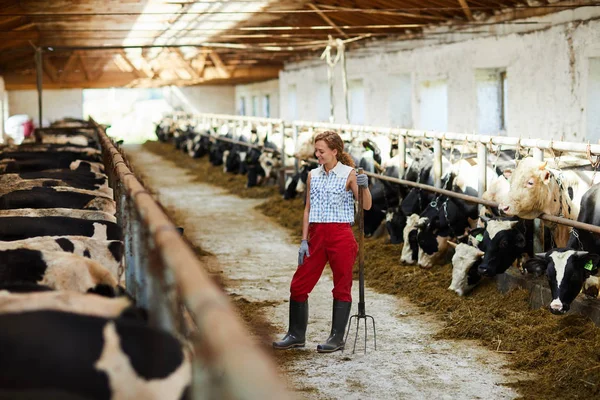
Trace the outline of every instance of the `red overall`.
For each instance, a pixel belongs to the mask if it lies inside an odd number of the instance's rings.
[[[334,287],[332,291],[333,299],[346,302],[351,302],[352,271],[358,250],[358,246],[349,223],[310,223],[309,228],[308,242],[310,256],[304,258],[303,264],[298,266],[291,283],[291,300],[298,302],[304,302],[318,281],[328,261],[333,274]]]

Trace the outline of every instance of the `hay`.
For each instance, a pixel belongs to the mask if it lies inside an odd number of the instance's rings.
[[[447,288],[451,281],[451,266],[447,265],[425,270],[411,266],[403,266],[399,264],[401,246],[388,244],[385,237],[365,240],[365,274],[366,284],[379,292],[407,298],[414,303],[435,314],[444,322],[444,327],[435,337],[447,339],[464,339],[475,340],[490,349],[505,354],[511,369],[524,372],[524,379],[507,385],[515,387],[523,398],[548,399],[575,399],[600,397],[600,330],[587,318],[575,315],[556,316],[543,309],[533,310],[528,307],[528,291],[516,289],[504,294],[497,291],[494,281],[488,280],[481,283],[470,296],[461,298]],[[198,180],[226,187],[232,191],[240,190],[240,195],[247,197],[266,196],[268,200],[257,208],[298,237],[301,233],[303,200],[284,201],[277,193],[276,188],[261,188],[265,191],[233,188],[231,182],[245,178],[222,173],[222,168],[212,167],[206,159],[194,160],[180,155],[171,145],[159,144],[145,144],[146,149],[156,149],[161,156],[172,160],[182,167],[201,172],[203,177]],[[306,352],[276,352],[277,360],[284,368]],[[254,322],[249,328],[255,329]]]

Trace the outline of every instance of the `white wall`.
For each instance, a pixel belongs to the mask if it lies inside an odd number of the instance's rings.
[[[235,114],[240,114],[241,97],[245,98],[246,111],[245,115],[250,116],[266,117],[265,112],[265,96],[269,95],[270,111],[270,118],[279,118],[280,113],[279,86],[279,80],[277,79],[251,84],[235,86]],[[253,114],[253,101],[257,101],[257,113]]]
[[[600,20],[600,8],[584,7],[571,11],[565,11],[547,16],[530,19],[540,24],[519,25],[513,24],[494,27],[496,36],[458,41],[458,35],[436,35],[436,41],[455,41],[449,44],[434,44],[430,41],[396,42],[375,43],[348,53],[347,72],[349,81],[362,79],[366,102],[365,123],[369,125],[390,126],[396,122],[389,102],[397,98],[389,77],[400,74],[409,74],[411,78],[411,109],[413,126],[442,126],[438,121],[426,121],[420,118],[420,113],[429,108],[422,105],[426,82],[447,81],[447,110],[439,110],[439,118],[447,114],[446,129],[455,132],[478,132],[476,69],[488,68],[506,70],[507,89],[506,100],[506,134],[511,136],[557,138],[564,136],[565,140],[580,141],[586,138],[587,122],[589,58],[600,56]],[[326,80],[327,72],[323,61],[315,59],[286,65],[280,76],[281,119],[290,119],[286,88],[296,84],[296,113],[299,120],[318,120],[319,113],[315,106],[314,94],[318,92],[319,82]],[[335,68],[335,121],[341,123],[345,120],[340,65]],[[541,29],[532,32],[523,30]]]
[[[185,111],[193,113],[207,113],[230,114],[235,114],[235,90],[233,86],[207,86],[202,85],[196,86],[179,87],[171,86],[163,88],[163,95],[169,104],[174,108],[180,108]]]
[[[50,122],[67,117],[83,118],[83,89],[61,89],[59,90],[43,90],[42,95],[42,102],[43,112],[42,117],[45,125]],[[8,91],[9,115],[26,114],[32,118],[36,126],[39,126],[38,119],[38,96],[36,90],[17,90],[13,91]]]

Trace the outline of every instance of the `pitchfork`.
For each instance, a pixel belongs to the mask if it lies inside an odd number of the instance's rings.
[[[363,196],[363,189],[360,185],[358,188],[358,207],[359,242],[358,240],[359,248],[358,254],[359,260],[359,293],[358,314],[352,315],[349,321],[348,330],[346,334],[345,342],[347,341],[352,323],[352,319],[356,319],[356,334],[354,342],[353,353],[355,353],[357,339],[360,325],[360,321],[364,319],[365,339],[365,345],[364,350],[366,355],[367,341],[367,319],[371,318],[374,332],[374,348],[376,351],[376,334],[375,321],[373,317],[366,314],[365,308],[364,291],[364,219]],[[358,170],[358,174],[362,174],[364,169],[360,168]]]

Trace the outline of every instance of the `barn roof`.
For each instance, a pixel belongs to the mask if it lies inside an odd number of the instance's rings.
[[[253,82],[276,78],[284,62],[319,55],[327,45],[329,37],[343,39],[349,47],[383,39],[405,40],[424,37],[433,33],[432,28],[444,26],[451,31],[462,32],[533,16],[537,16],[594,3],[589,1],[525,0],[394,0],[176,0],[0,0],[0,72],[4,77],[7,89],[34,88],[36,71],[34,56],[36,47],[42,49],[44,88],[75,87],[79,88],[120,86],[139,87],[153,87],[165,85],[230,84]]]

